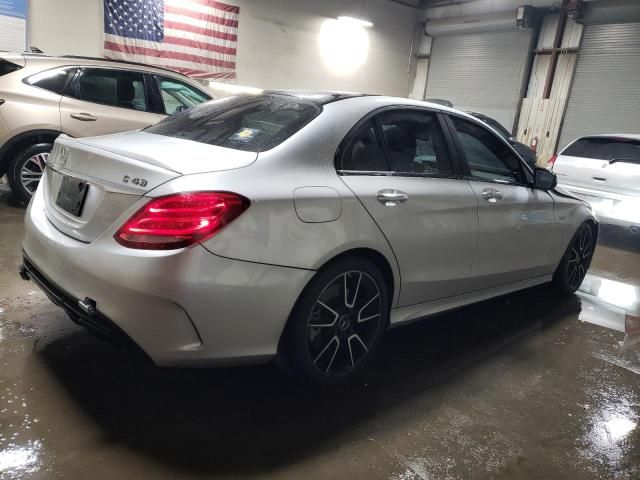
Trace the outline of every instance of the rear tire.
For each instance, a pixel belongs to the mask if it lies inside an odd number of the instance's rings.
[[[339,260],[321,269],[309,283],[298,300],[290,316],[280,349],[278,363],[291,375],[309,385],[323,387],[347,381],[362,372],[376,351],[389,320],[389,294],[383,276],[374,264],[363,258],[352,257]]]
[[[578,229],[574,235],[553,277],[553,283],[559,292],[567,295],[575,293],[578,289],[583,281],[591,262],[595,248],[595,234],[593,226],[589,223],[584,222]]]
[[[39,143],[28,146],[17,154],[11,162],[7,174],[9,183],[15,196],[22,202],[28,203],[33,195],[44,172],[45,163],[53,147],[52,143]]]

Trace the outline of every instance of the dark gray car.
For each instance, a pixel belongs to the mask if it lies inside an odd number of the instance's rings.
[[[536,155],[534,151],[526,145],[516,140],[504,126],[494,119],[483,114],[475,112],[466,112],[477,118],[488,125],[501,135],[516,151],[531,168],[534,168],[536,163]]]

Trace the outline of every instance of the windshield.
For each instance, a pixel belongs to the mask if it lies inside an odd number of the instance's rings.
[[[314,102],[287,95],[269,94],[255,96],[249,95],[229,97],[204,103],[169,117],[159,123],[146,128],[146,132],[240,150],[258,152],[268,150],[278,145],[294,134],[321,112],[321,107]]]

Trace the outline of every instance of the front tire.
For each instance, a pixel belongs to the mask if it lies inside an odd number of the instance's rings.
[[[51,143],[40,143],[31,145],[20,151],[11,162],[9,166],[8,175],[9,182],[13,192],[21,202],[28,203],[35,192],[41,178],[44,172],[46,162],[53,147]]]
[[[560,292],[566,294],[572,294],[576,292],[583,281],[591,262],[593,255],[596,241],[594,227],[588,223],[583,223],[575,233],[553,277],[553,283]]]
[[[290,374],[308,384],[315,386],[327,386],[346,381],[361,372],[377,350],[389,318],[389,295],[383,276],[375,265],[366,259],[353,257],[339,260],[320,270],[302,293],[291,314],[279,356],[280,363]]]

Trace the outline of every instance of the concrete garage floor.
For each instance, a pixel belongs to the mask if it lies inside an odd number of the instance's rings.
[[[556,298],[545,286],[500,298],[389,332],[374,364],[361,381],[330,391],[311,391],[298,386],[272,366],[211,370],[165,370],[137,362],[79,330],[31,284],[18,278],[23,209],[12,207],[7,187],[0,185],[0,479],[59,478],[177,479],[182,478],[304,478],[475,479],[640,478],[640,334],[625,334],[625,314],[640,316],[640,238],[602,236],[584,293],[570,298]]]

